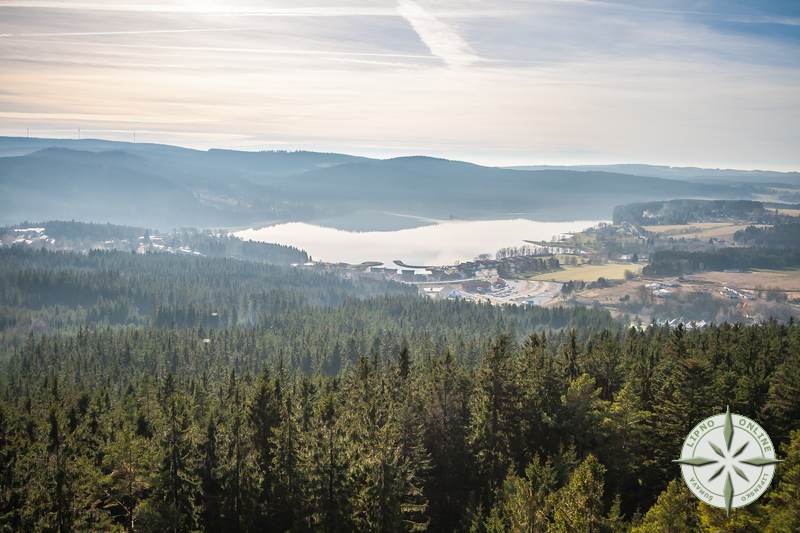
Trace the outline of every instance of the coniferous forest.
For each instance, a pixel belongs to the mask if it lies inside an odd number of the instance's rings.
[[[0,249],[0,531],[325,531],[559,532],[800,531],[800,328],[796,323],[720,324],[700,329],[656,327],[626,329],[605,311],[579,308],[504,308],[453,301],[428,301],[402,285],[230,259],[116,252],[64,253]],[[782,459],[772,486],[758,503],[726,515],[689,495],[675,463],[683,439],[695,423],[728,407],[760,422],[770,434]]]

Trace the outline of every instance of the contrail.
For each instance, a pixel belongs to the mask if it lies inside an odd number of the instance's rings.
[[[480,60],[466,41],[465,41],[449,26],[415,2],[411,0],[400,0],[396,11],[406,19],[423,43],[428,47],[432,54],[440,58],[448,65],[452,67],[465,67]]]

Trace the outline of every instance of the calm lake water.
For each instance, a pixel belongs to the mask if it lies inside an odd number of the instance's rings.
[[[472,221],[446,221],[436,224],[402,230],[357,232],[340,230],[306,223],[287,223],[262,228],[239,231],[234,234],[242,239],[296,246],[307,251],[314,259],[329,262],[359,263],[365,261],[378,261],[390,264],[396,259],[412,265],[446,265],[473,259],[483,253],[493,254],[502,247],[525,245],[524,240],[549,240],[556,235],[581,231],[602,221],[543,222],[524,219],[506,220]]]

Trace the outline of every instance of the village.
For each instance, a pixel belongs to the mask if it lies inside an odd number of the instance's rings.
[[[786,321],[800,312],[800,270],[735,270],[706,271],[674,276],[653,275],[644,273],[651,252],[667,245],[673,248],[693,250],[732,244],[733,232],[747,226],[739,221],[728,223],[703,223],[680,226],[642,226],[625,222],[616,224],[602,223],[579,233],[563,235],[551,241],[529,241],[466,261],[450,265],[414,265],[397,259],[389,263],[370,261],[354,264],[311,261],[293,263],[292,267],[336,274],[348,279],[367,278],[389,280],[415,287],[421,296],[434,300],[455,300],[505,306],[579,306],[604,308],[617,318],[632,325],[664,324],[697,327],[725,320],[749,323],[773,317]],[[122,250],[137,253],[162,253],[203,256],[194,246],[198,241],[168,233],[147,232],[109,239],[55,238],[41,226],[8,228],[0,234],[0,246],[22,246],[55,250]]]
[[[680,228],[673,225],[667,233],[660,227],[644,227],[634,224],[600,224],[583,232],[561,236],[558,240],[547,242],[527,241],[518,248],[501,250],[494,257],[486,255],[458,264],[442,266],[411,266],[398,259],[391,264],[368,262],[357,264],[311,262],[296,266],[339,273],[346,277],[377,277],[415,286],[422,296],[436,300],[458,300],[497,305],[580,306],[605,308],[617,318],[636,326],[657,325],[700,327],[723,320],[752,323],[772,317],[787,320],[800,312],[800,270],[747,271],[731,270],[709,271],[676,276],[647,275],[643,272],[651,251],[667,245],[690,249],[731,245],[733,232],[747,226],[739,222],[723,223],[688,224]]]

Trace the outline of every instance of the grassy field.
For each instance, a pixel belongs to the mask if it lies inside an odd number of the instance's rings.
[[[724,285],[753,290],[760,289],[776,288],[793,293],[800,293],[800,268],[791,270],[755,270],[748,272],[706,272],[694,274],[686,277],[691,280],[702,280]]]
[[[747,228],[750,224],[712,222],[707,223],[697,223],[678,225],[659,225],[643,226],[644,229],[650,232],[659,234],[663,237],[668,237],[690,239],[704,239],[715,238],[719,239],[732,240],[735,232]]]
[[[590,265],[566,266],[561,270],[542,274],[529,278],[533,280],[565,282],[573,280],[576,281],[595,281],[601,277],[608,279],[624,279],[624,274],[626,270],[637,273],[641,272],[643,265],[634,263],[608,263],[599,265]]]

